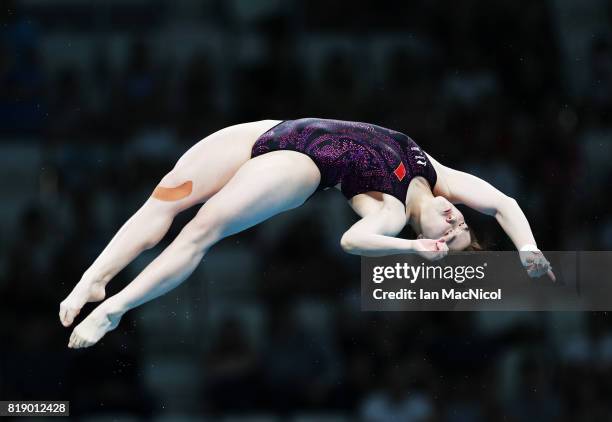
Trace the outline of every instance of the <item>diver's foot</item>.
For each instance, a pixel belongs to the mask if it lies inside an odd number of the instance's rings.
[[[105,286],[99,282],[91,282],[83,279],[76,285],[72,291],[60,305],[59,317],[62,324],[66,327],[70,326],[84,305],[89,302],[95,302],[102,301],[105,297]]]
[[[68,346],[70,348],[82,348],[89,347],[95,344],[108,332],[116,328],[121,320],[121,314],[108,312],[104,302],[96,308],[79,324],[75,327],[71,335]]]

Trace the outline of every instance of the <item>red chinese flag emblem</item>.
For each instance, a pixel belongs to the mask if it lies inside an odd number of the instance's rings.
[[[403,162],[400,162],[400,163],[394,171],[395,176],[397,177],[399,181],[402,181],[406,174],[406,170],[404,165]]]

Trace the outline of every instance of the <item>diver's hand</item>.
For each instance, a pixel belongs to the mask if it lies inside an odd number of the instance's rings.
[[[548,261],[544,256],[541,251],[519,251],[519,255],[523,266],[526,270],[529,276],[533,278],[539,277],[545,274],[554,282],[556,281],[556,277],[552,271],[552,267]]]
[[[422,257],[432,261],[441,259],[445,257],[448,253],[449,249],[446,243],[445,239],[414,239],[413,242],[413,249],[415,253]]]

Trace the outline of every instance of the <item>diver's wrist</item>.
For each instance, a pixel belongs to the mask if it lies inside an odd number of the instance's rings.
[[[539,252],[540,251],[536,245],[534,244],[526,244],[522,246],[519,249],[520,252],[527,251]]]

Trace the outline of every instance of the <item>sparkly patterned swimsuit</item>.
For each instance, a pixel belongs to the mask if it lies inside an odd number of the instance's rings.
[[[408,185],[414,177],[421,176],[427,180],[432,190],[437,180],[437,175],[426,155],[410,137],[402,133],[371,124],[356,122],[311,118],[284,121],[270,129],[258,138],[252,149],[252,157],[278,150],[290,150],[304,153],[314,161],[321,173],[321,181],[317,190],[321,190],[341,184],[341,191],[347,199],[364,192],[377,191],[392,195],[405,204]]]

